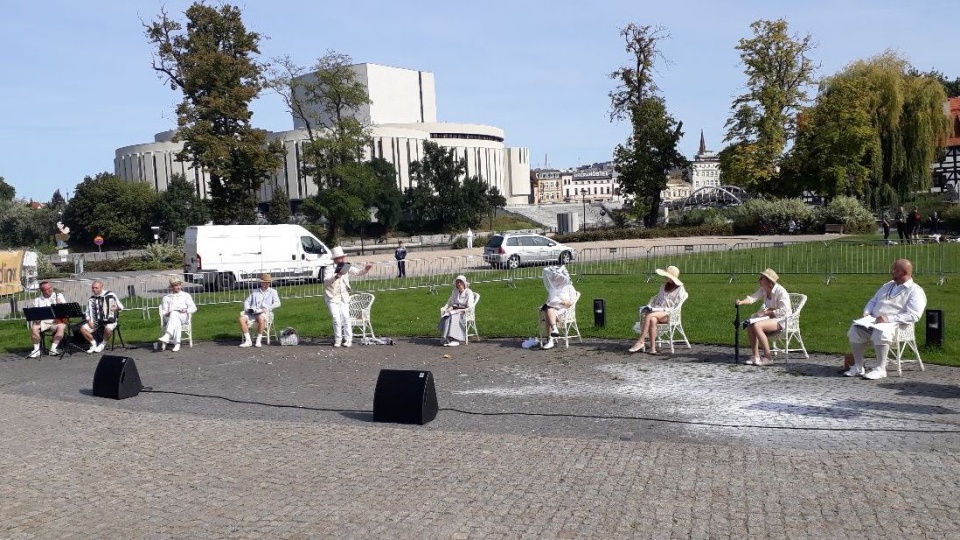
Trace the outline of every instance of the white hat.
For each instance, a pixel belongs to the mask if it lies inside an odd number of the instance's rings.
[[[670,265],[665,269],[656,269],[655,272],[661,276],[666,277],[672,281],[675,285],[679,286],[683,286],[683,284],[678,278],[680,274],[680,270],[675,266]]]
[[[759,274],[774,283],[778,283],[779,278],[778,274],[773,270],[771,268],[767,268]]]
[[[340,246],[335,246],[331,251],[331,255],[333,258],[344,257],[345,255],[343,248]]]

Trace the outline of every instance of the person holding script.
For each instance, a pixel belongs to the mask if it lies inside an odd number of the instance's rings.
[[[771,352],[768,335],[782,331],[785,325],[786,318],[793,312],[789,294],[785,288],[779,283],[779,276],[773,269],[769,268],[760,273],[758,290],[743,299],[735,301],[735,305],[749,305],[763,299],[763,308],[744,322],[752,348],[752,356],[745,363],[749,365],[767,366],[772,364]],[[761,346],[763,350],[763,356],[758,353]]]
[[[890,348],[895,338],[898,324],[913,324],[920,320],[927,302],[925,291],[912,280],[912,263],[907,259],[897,259],[891,267],[892,280],[883,285],[868,302],[865,307],[861,318],[855,320],[848,331],[848,336],[855,364],[843,374],[849,377],[860,376],[873,381],[887,377],[886,369]],[[864,344],[869,341],[873,344],[879,364],[867,372],[864,367]]]
[[[349,305],[351,288],[350,281],[350,275],[358,276],[367,274],[372,268],[372,263],[366,263],[362,271],[348,263],[342,246],[336,246],[330,251],[335,264],[333,274],[323,279],[325,301],[332,316],[334,336],[334,347],[352,347],[352,329],[350,323]]]

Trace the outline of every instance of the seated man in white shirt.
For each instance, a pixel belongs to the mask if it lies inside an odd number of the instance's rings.
[[[872,380],[881,379],[887,377],[886,368],[890,347],[894,340],[898,325],[918,322],[923,314],[927,300],[924,290],[912,280],[912,263],[906,259],[897,259],[891,267],[892,280],[881,287],[866,305],[862,316],[872,318],[873,329],[857,324],[852,325],[848,333],[855,364],[843,374],[851,377],[859,375]],[[868,371],[864,370],[864,343],[872,342],[879,362],[877,366]]]
[[[90,346],[86,353],[102,352],[106,342],[111,336],[117,325],[117,318],[124,307],[113,291],[104,291],[102,281],[97,280],[92,283],[91,288],[92,294],[87,305],[86,320],[79,330]],[[102,339],[98,345],[95,334],[102,329]]]
[[[50,319],[51,320],[33,321],[30,326],[33,349],[27,358],[38,358],[41,354],[41,333],[49,331],[53,335],[49,355],[54,356],[59,354],[58,348],[66,329],[66,323],[60,320]],[[55,304],[67,303],[62,293],[54,292],[52,284],[47,281],[43,281],[39,285],[40,295],[33,302],[34,307],[49,307]]]
[[[172,341],[173,345],[172,352],[179,352],[181,345],[181,330],[183,325],[187,323],[191,315],[196,312],[197,308],[190,294],[182,290],[182,280],[178,277],[170,278],[170,293],[163,297],[160,307],[160,314],[163,320],[164,332],[157,340],[164,346]]]
[[[244,302],[244,308],[238,320],[243,337],[240,347],[262,346],[262,337],[265,332],[273,310],[279,308],[281,304],[277,291],[271,287],[272,277],[268,272],[261,275],[259,288],[253,290]],[[249,328],[250,324],[256,324],[258,328],[258,333],[255,344],[251,339]]]

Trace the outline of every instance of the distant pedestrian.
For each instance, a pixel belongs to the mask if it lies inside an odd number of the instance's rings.
[[[407,255],[407,251],[402,240],[398,241],[398,247],[395,251],[395,259],[397,260],[398,272],[398,278],[402,278],[406,277],[405,260]]]
[[[919,232],[922,221],[921,214],[916,206],[908,218],[909,232],[909,236],[915,243],[919,242]]]
[[[794,219],[790,219],[788,223],[788,233],[792,235],[796,233],[797,229],[797,224],[795,220]]]
[[[472,231],[472,229],[468,228],[466,235],[467,247],[468,249],[472,249],[473,247],[474,233]]]
[[[901,241],[908,239],[907,224],[907,216],[902,206],[901,205],[895,215],[895,220],[898,236]]]
[[[881,225],[883,233],[883,239],[888,241],[890,233],[890,223],[884,215],[881,220]]]
[[[930,227],[930,234],[934,235],[939,234],[939,227],[942,219],[938,217],[938,212],[933,212],[929,219]]]

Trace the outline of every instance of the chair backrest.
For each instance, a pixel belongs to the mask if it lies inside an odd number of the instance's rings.
[[[473,292],[473,299],[474,299],[472,307],[470,309],[466,310],[465,317],[468,320],[475,320],[475,310],[480,300],[480,294],[476,292]]]
[[[792,332],[799,331],[799,323],[801,312],[807,301],[807,295],[798,293],[789,293],[790,302],[791,302],[792,313],[785,318],[785,330]]]
[[[374,295],[370,293],[357,293],[350,296],[349,305],[349,313],[352,321],[362,321],[370,319],[370,315],[371,307],[375,299]]]
[[[581,295],[580,291],[576,291],[573,300],[572,305],[567,309],[557,316],[558,318],[564,322],[576,322],[576,307]]]

